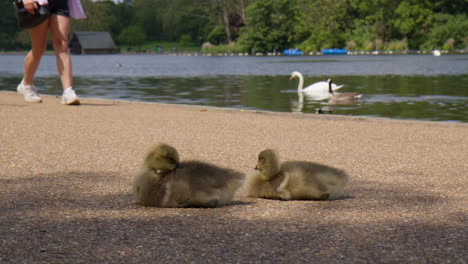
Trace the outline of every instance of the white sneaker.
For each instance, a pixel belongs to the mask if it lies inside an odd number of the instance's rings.
[[[35,103],[39,103],[43,101],[37,92],[37,88],[33,85],[23,85],[23,82],[21,82],[17,87],[17,92],[22,95],[23,95],[25,101],[28,102]]]
[[[79,105],[80,103],[77,96],[75,92],[72,88],[67,88],[63,93],[61,103],[67,105]]]

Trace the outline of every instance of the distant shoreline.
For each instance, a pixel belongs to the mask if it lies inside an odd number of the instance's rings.
[[[322,56],[331,56],[327,54],[325,55],[320,52],[309,52],[302,55],[285,55],[279,52],[277,53],[254,53],[256,54],[227,52],[223,53],[195,52],[155,52],[152,51],[148,52],[126,52],[107,54],[83,54],[86,55],[113,55],[117,54],[124,55],[140,55],[144,54],[153,55],[184,56],[274,56],[297,57]],[[433,54],[433,51],[419,50],[409,50],[405,51],[348,51],[348,54],[341,54],[342,56],[363,55],[428,55]],[[442,55],[461,55],[468,54],[468,50],[456,50],[452,51],[444,50],[439,50]],[[0,55],[26,55],[29,51],[0,51]],[[54,51],[49,50],[44,53],[47,55],[54,55]],[[71,54],[74,55],[81,55],[79,54]],[[338,56],[333,54],[332,54],[334,56]]]

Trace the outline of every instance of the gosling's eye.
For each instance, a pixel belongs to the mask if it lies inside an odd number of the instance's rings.
[[[167,158],[167,161],[171,164],[176,164],[177,163],[175,159],[171,158]]]

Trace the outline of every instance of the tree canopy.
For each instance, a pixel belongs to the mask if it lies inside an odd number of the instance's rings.
[[[347,48],[351,50],[416,49],[442,48],[447,49],[463,49],[468,47],[468,1],[464,0],[196,0],[124,0],[120,2],[81,0],[88,19],[72,21],[72,31],[109,31],[118,44],[139,45],[146,41],[166,41],[197,45],[208,41],[215,45],[225,44],[238,50],[264,52],[278,51],[285,48],[295,47],[307,51],[316,51],[325,48]],[[14,7],[11,1],[0,1],[0,49],[10,49],[25,48],[25,34],[17,28]]]

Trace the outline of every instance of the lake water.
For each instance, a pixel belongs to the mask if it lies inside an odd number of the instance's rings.
[[[294,57],[183,56],[149,55],[97,55],[73,56],[74,86],[80,96],[153,102],[157,102],[290,112],[314,113],[318,111],[343,115],[386,117],[401,119],[468,122],[468,55],[444,55],[440,57],[429,55],[308,56]],[[360,92],[364,94],[363,99],[357,104],[332,104],[326,100],[313,100],[307,97],[301,98],[297,92],[298,79],[288,81],[291,71],[301,71],[305,79],[305,86],[331,77],[334,83],[345,85],[339,92]],[[0,55],[0,90],[14,91],[22,76],[22,66],[25,55]],[[38,70],[35,83],[43,94],[61,94],[60,83],[56,73],[55,56],[45,55]]]

